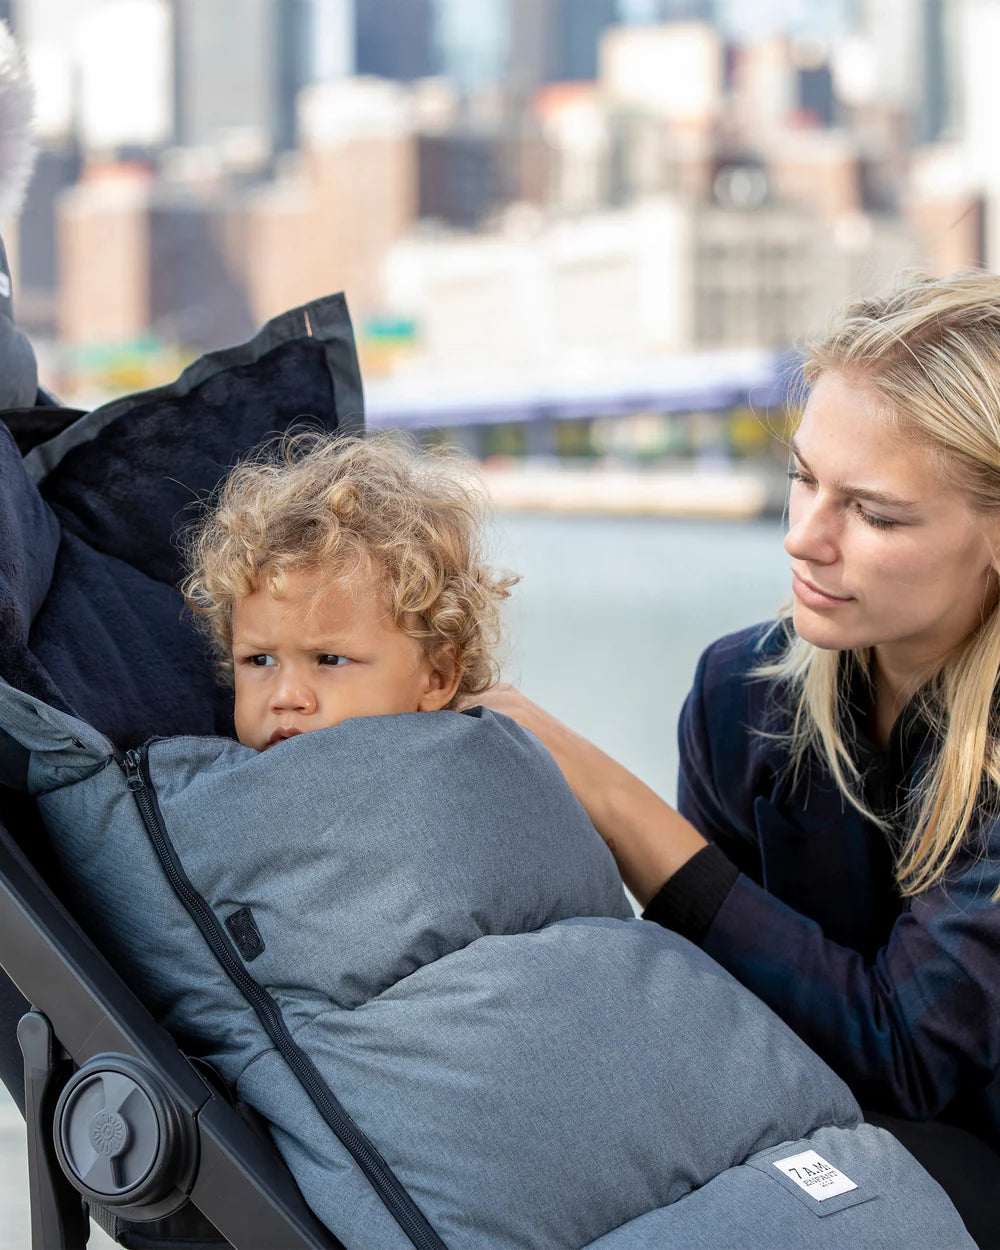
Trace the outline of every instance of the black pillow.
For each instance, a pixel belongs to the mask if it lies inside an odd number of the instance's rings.
[[[83,416],[65,431],[34,449],[23,460],[9,432],[0,425],[0,676],[16,686],[93,724],[120,746],[134,745],[153,735],[232,733],[231,693],[217,681],[207,647],[183,612],[176,535],[239,456],[263,439],[299,424],[356,434],[363,431],[363,399],[350,322],[343,296],[331,296],[277,317],[246,344],[200,358],[172,385],[116,401]]]

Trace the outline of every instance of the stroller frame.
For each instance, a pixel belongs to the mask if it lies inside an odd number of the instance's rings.
[[[73,1103],[59,1097],[72,1083],[124,1068],[160,1110],[154,1164],[142,1185],[144,1200],[102,1204],[116,1214],[138,1223],[163,1217],[192,1203],[237,1250],[339,1250],[342,1244],[313,1217],[272,1145],[230,1105],[154,1020],[63,909],[5,829],[0,826],[0,962],[13,983],[33,1005],[17,1027],[24,1064],[32,1250],[83,1250],[88,1234],[87,1208],[81,1199],[96,1200],[57,1144],[67,1131]]]
[[[56,877],[49,883],[43,830],[34,809],[0,787],[0,1026],[9,1038],[20,1013],[17,1036],[23,1058],[32,1250],[83,1250],[89,1231],[88,1209],[122,1246],[143,1250],[343,1250],[341,1243],[310,1211],[260,1119],[246,1108],[234,1106],[221,1080],[200,1060],[187,1058],[63,906]],[[287,346],[312,342],[322,351],[327,408],[336,414],[338,428],[357,433],[363,428],[361,383],[345,301],[342,295],[326,297],[274,318],[248,343],[200,358],[173,385],[109,404],[100,411],[100,429],[137,402],[182,400],[229,368],[245,373]],[[63,408],[41,393],[36,408],[3,412],[23,454],[44,455],[38,468],[47,469],[47,447],[58,441],[60,455],[83,436],[69,428],[80,412]],[[17,1052],[6,1060],[4,1078],[17,1099]],[[118,1115],[125,1096],[131,1096],[128,1119]],[[25,1013],[2,973],[31,1008]]]

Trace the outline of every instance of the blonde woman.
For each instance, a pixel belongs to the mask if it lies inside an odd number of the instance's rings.
[[[856,304],[805,360],[808,397],[792,446],[788,535],[792,603],[779,620],[717,641],[703,655],[680,720],[679,814],[607,756],[510,689],[486,699],[537,732],[553,752],[650,918],[689,936],[769,1004],[846,1079],[863,1104],[891,1125],[946,1187],[981,1244],[1000,1245],[1000,847],[1000,278],[978,273],[910,283],[887,299]]]

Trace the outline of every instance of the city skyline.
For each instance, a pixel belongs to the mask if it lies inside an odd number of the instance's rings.
[[[749,348],[783,350],[825,316],[832,302],[875,289],[896,268],[915,265],[937,270],[991,261],[1000,180],[993,154],[994,76],[986,54],[1000,0],[895,0],[737,6],[702,0],[241,0],[239,28],[230,19],[234,0],[82,0],[33,0],[12,9],[32,65],[54,65],[62,55],[82,58],[74,92],[40,102],[42,152],[19,229],[19,314],[36,335],[51,338],[68,361],[74,349],[146,341],[189,352],[234,341],[280,310],[336,288],[348,292],[370,376],[411,376],[483,362],[515,369],[536,358],[575,359]],[[131,63],[102,35],[125,13],[130,21]],[[964,56],[971,72],[953,73]]]

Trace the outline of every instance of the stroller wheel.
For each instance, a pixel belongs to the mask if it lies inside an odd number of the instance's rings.
[[[182,1111],[160,1080],[140,1063],[121,1055],[97,1055],[74,1073],[62,1091],[55,1108],[54,1127],[56,1154],[64,1173],[86,1198],[117,1209],[128,1207],[131,1220],[158,1219],[183,1204],[190,1189],[196,1165],[196,1133],[192,1120]]]

